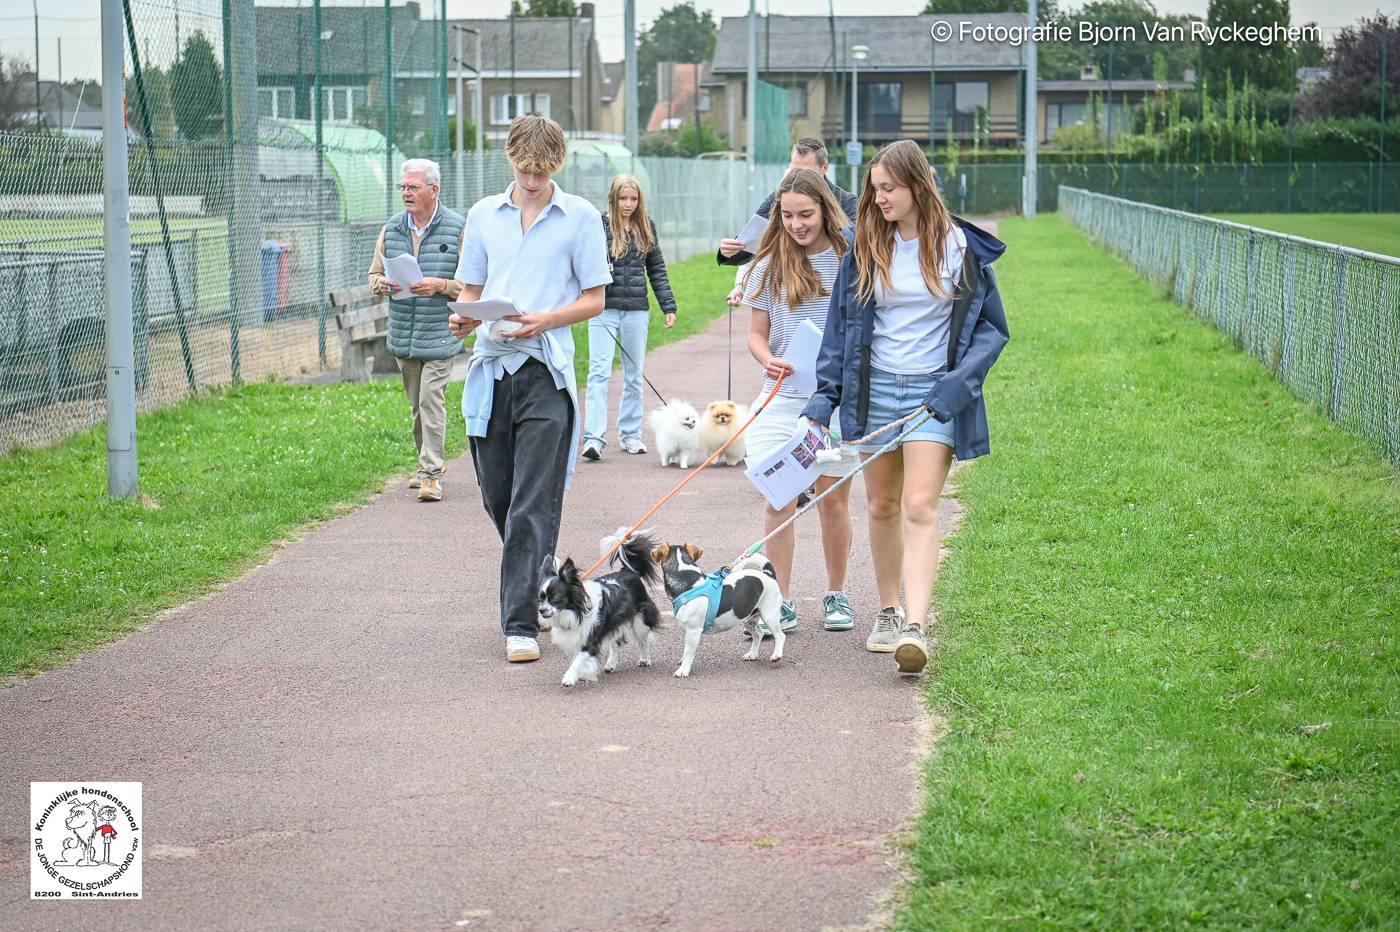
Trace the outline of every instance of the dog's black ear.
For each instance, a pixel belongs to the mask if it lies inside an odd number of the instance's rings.
[[[688,553],[692,561],[698,562],[703,553],[703,550],[695,545],[686,543],[684,546],[685,551]]]
[[[541,580],[557,574],[559,566],[557,557],[553,555],[546,555],[543,561],[541,569]]]
[[[579,575],[579,571],[572,558],[568,557],[563,563],[558,565],[557,573],[562,578],[566,580],[572,580],[577,579]]]
[[[651,552],[653,559],[659,563],[664,562],[669,554],[671,548],[669,544],[662,544],[653,548]]]

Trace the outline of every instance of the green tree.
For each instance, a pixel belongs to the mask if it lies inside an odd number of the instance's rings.
[[[128,73],[125,83],[127,107],[130,125],[147,140],[167,140],[174,137],[175,124],[172,106],[169,77],[160,68],[142,65],[140,86],[144,86],[146,106],[149,111],[149,120],[143,111],[138,84],[134,72]]]
[[[0,53],[0,131],[21,129],[28,124],[23,115],[34,108],[34,97],[31,81],[28,104],[24,102],[22,85],[25,70],[24,63],[12,58],[8,63]]]
[[[702,14],[696,10],[693,0],[686,0],[662,11],[650,27],[639,33],[637,53],[638,69],[638,102],[640,122],[643,127],[657,100],[656,73],[658,62],[696,63],[704,61],[713,55],[717,33],[717,26],[709,9]]]
[[[1026,0],[927,0],[921,15],[989,14],[994,13],[1025,13],[1028,8]]]
[[[523,6],[520,0],[512,0],[512,14],[517,17],[575,17],[579,15],[576,3],[572,0],[528,0]]]
[[[201,31],[195,31],[186,42],[183,52],[170,67],[171,100],[176,125],[185,138],[198,139],[216,135],[222,131],[223,90],[221,69],[214,56],[212,45]]]
[[[1400,18],[1378,13],[1374,19],[1362,19],[1354,26],[1344,27],[1336,37],[1326,61],[1332,74],[1299,99],[1299,113],[1308,118],[1343,117],[1379,117],[1381,78],[1382,43],[1386,48],[1386,60],[1388,116],[1393,117],[1400,112]]]
[[[1267,46],[1245,41],[1232,42],[1221,40],[1204,46],[1203,53],[1205,75],[1213,87],[1222,88],[1228,83],[1238,87],[1246,81],[1261,89],[1286,89],[1290,86],[1293,63],[1292,46],[1283,42]],[[1213,28],[1232,24],[1265,26],[1275,23],[1286,26],[1291,23],[1290,0],[1209,0],[1207,22]]]

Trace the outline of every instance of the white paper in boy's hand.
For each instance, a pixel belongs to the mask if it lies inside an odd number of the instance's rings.
[[[769,220],[755,213],[735,238],[743,242],[745,251],[752,253],[756,252],[760,241],[767,227]]]
[[[507,316],[519,315],[521,312],[510,299],[489,299],[475,302],[448,302],[448,308],[454,313],[460,316],[480,321],[493,321],[500,320]]]
[[[392,293],[397,296],[406,289],[423,280],[424,276],[415,256],[410,253],[390,258],[381,257],[386,277],[400,286],[398,291]]]
[[[816,362],[822,339],[822,332],[810,320],[802,320],[790,341],[782,360],[793,366],[794,372],[784,379],[784,387],[791,387],[806,397],[816,392]]]

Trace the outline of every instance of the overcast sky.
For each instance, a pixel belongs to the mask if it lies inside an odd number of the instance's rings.
[[[0,4],[0,54],[32,61],[34,54],[34,4],[39,8],[39,51],[41,76],[47,79],[58,75],[58,46],[61,38],[63,78],[96,78],[101,68],[98,43],[100,0],[3,0]],[[1400,9],[1396,0],[1380,3],[1370,0],[1294,0],[1292,7],[1294,23],[1314,21],[1323,27],[1327,39],[1339,28],[1380,9],[1395,15]],[[221,0],[140,0],[134,4],[139,35],[147,33],[140,17],[160,15],[173,36],[173,13],[180,10],[182,34],[206,19],[217,27]],[[600,47],[605,60],[619,60],[622,50],[623,0],[602,0],[596,4]],[[903,15],[922,8],[922,0],[833,0],[836,15]],[[510,0],[447,0],[448,15],[453,18],[506,16]],[[825,15],[828,6],[820,0],[759,0],[758,11],[786,15]],[[697,0],[696,7],[711,10],[716,19],[747,14],[748,0]],[[1204,15],[1208,0],[1160,0],[1158,11]],[[639,30],[675,0],[637,0],[636,11]],[[361,0],[324,0],[326,5],[362,6]],[[1075,0],[1061,0],[1064,6],[1083,5]],[[162,55],[153,42],[152,57]],[[370,0],[370,5],[381,6],[380,0]],[[303,0],[302,6],[311,7],[311,0]],[[298,5],[290,0],[276,5]]]

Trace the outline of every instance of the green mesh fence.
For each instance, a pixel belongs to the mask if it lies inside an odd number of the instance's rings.
[[[758,80],[755,86],[755,134],[756,138],[755,161],[762,164],[787,164],[790,158],[793,141],[790,132],[788,91],[783,88]]]
[[[322,6],[307,1],[270,7],[241,0],[130,0],[126,72],[138,406],[145,411],[233,381],[312,376],[339,368],[339,337],[328,294],[364,283],[382,222],[402,207],[395,185],[406,157],[431,158],[441,164],[443,203],[461,209],[509,184],[511,172],[500,148],[453,152],[457,39],[438,2]],[[100,141],[45,129],[0,134],[0,451],[52,442],[105,420],[102,155]],[[603,207],[612,175],[627,170],[640,176],[669,261],[706,251],[739,229],[752,211],[743,162],[635,158],[618,146],[574,138],[559,184]],[[481,107],[495,130],[533,103],[513,96]],[[509,29],[494,32],[484,52],[504,67],[512,60]],[[786,108],[769,101],[774,132],[783,134],[781,163],[787,163]],[[763,165],[757,174],[760,191],[776,187],[783,165]],[[522,19],[517,40],[522,50],[541,35]],[[557,102],[553,116],[568,128],[571,113]],[[472,113],[475,93],[469,73],[463,95]],[[472,42],[466,39],[466,61],[474,64]]]
[[[1400,259],[1290,236],[1064,186],[1059,193],[1060,211],[1071,221],[1232,338],[1240,348],[1256,357],[1302,398],[1314,403],[1338,425],[1360,435],[1392,463],[1400,463]]]

